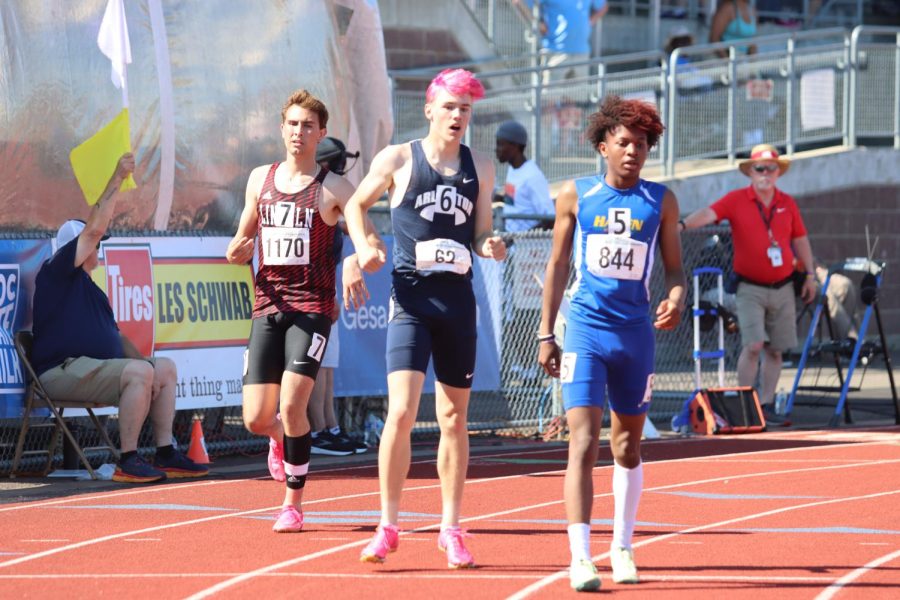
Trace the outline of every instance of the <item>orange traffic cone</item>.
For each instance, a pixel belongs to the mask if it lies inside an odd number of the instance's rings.
[[[201,423],[199,418],[195,416],[192,427],[190,444],[187,455],[193,461],[198,464],[209,464],[210,460],[207,451]]]

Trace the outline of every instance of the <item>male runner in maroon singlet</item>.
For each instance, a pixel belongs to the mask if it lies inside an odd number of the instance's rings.
[[[310,455],[311,439],[307,405],[327,342],[335,299],[336,258],[332,248],[338,217],[355,188],[345,179],[319,166],[315,159],[317,145],[326,134],[328,112],[323,102],[305,90],[298,90],[289,97],[282,110],[281,134],[287,151],[285,161],[255,168],[249,176],[244,207],[236,234],[229,244],[225,257],[232,263],[245,264],[251,261],[255,248],[258,256],[252,326],[243,366],[243,415],[245,426],[253,433],[270,436],[269,469],[274,479],[286,482],[286,496],[273,528],[274,532],[300,532],[304,520],[300,509]],[[369,297],[355,257],[344,262],[344,301],[358,306]],[[381,244],[369,222],[367,226],[373,244]]]

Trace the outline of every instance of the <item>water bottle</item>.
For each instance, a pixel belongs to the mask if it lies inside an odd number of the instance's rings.
[[[782,387],[780,388],[776,394],[775,399],[775,411],[777,415],[784,415],[785,413],[787,399],[787,395]]]
[[[370,413],[365,420],[364,429],[364,442],[368,448],[377,446],[377,442],[374,421],[375,417],[374,413]]]

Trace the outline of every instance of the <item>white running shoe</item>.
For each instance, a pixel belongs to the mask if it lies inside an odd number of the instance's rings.
[[[577,591],[593,591],[598,590],[601,586],[601,581],[596,567],[590,559],[580,559],[571,563],[569,575],[571,587]]]
[[[615,583],[638,583],[639,579],[634,559],[633,551],[622,547],[611,549],[610,558],[612,569],[612,578]]]

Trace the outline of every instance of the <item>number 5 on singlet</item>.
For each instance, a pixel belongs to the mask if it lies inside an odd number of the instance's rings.
[[[643,277],[648,247],[647,243],[631,238],[605,234],[589,234],[587,238],[585,256],[586,264],[589,272],[597,276],[628,280],[639,280]]]
[[[294,227],[263,227],[261,239],[264,265],[309,265],[309,229]]]

